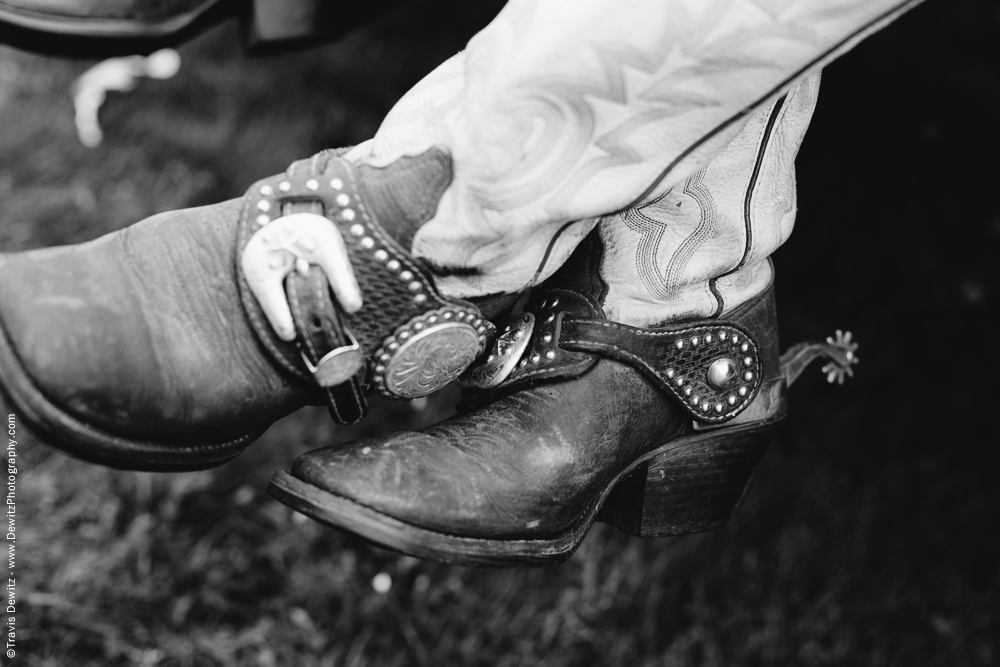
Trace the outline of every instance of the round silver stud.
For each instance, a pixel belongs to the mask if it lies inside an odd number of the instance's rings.
[[[540,360],[540,355],[536,353],[533,353],[530,357],[530,362],[533,364],[538,364]]]
[[[727,397],[727,403],[731,406],[735,405],[736,401],[737,403],[737,399],[735,396],[731,395]]]
[[[463,321],[467,318],[467,313],[463,311],[459,311],[454,318],[458,321]]]
[[[413,292],[417,292],[422,290],[422,284],[418,281],[413,281],[408,284],[408,289]]]
[[[748,351],[749,347],[748,343],[744,343],[740,346],[740,350],[745,353]]]
[[[556,355],[555,351],[551,350],[550,350],[545,353],[545,354],[546,359],[553,360],[556,356]]]
[[[427,318],[427,322],[430,324],[435,324],[438,320],[438,319],[436,315],[432,315]]]
[[[410,333],[406,331],[404,331],[397,334],[397,338],[401,341],[404,341],[410,337]]]
[[[336,202],[339,206],[344,207],[348,206],[350,203],[350,198],[346,193],[342,193],[336,196]]]
[[[700,403],[700,398],[697,396],[695,396],[690,399],[693,406],[697,408],[698,407]]]
[[[291,189],[291,185],[290,182],[286,181],[281,181],[278,186],[279,190],[283,192],[287,192]]]
[[[257,202],[257,207],[259,211],[266,212],[271,209],[271,203],[266,200],[261,200]]]
[[[707,344],[711,343],[714,337],[710,334],[706,334],[704,338],[704,342]]]
[[[724,408],[723,404],[718,402],[715,406],[715,411],[718,413],[722,413]]]
[[[308,179],[305,184],[308,189],[314,191],[318,189],[319,185],[318,181],[315,179]]]
[[[668,369],[666,372],[666,376],[668,379],[672,379],[675,375],[675,370],[673,369]]]
[[[735,334],[733,334],[731,340],[732,344],[738,344],[739,340],[739,337]]]
[[[745,386],[741,386],[738,390],[737,394],[738,393],[740,397],[745,397],[748,393],[748,388]]]
[[[706,378],[709,385],[716,389],[724,389],[730,386],[737,376],[738,372],[737,364],[735,360],[728,358],[722,358],[714,361],[709,367],[707,371]]]
[[[712,408],[707,400],[703,402],[701,407],[703,411],[707,412]]]
[[[679,350],[683,349],[684,345],[684,342],[679,340],[676,344],[676,348]]]
[[[485,334],[486,330],[486,326],[479,326],[477,327],[476,328],[477,332],[481,334]]]
[[[415,303],[419,304],[423,304],[427,301],[427,297],[425,294],[421,293],[422,294],[417,294],[413,299]]]
[[[425,325],[421,322],[417,322],[412,325],[412,327],[415,331],[419,331],[423,329]]]
[[[492,353],[488,355],[487,359],[487,363],[491,363],[496,360],[496,355]]]
[[[408,281],[412,280],[413,276],[412,272],[411,272],[407,270],[400,273],[399,278],[403,281]]]
[[[700,341],[698,337],[693,337],[691,340],[691,342],[692,346],[696,346],[698,345]]]
[[[451,320],[453,317],[453,313],[449,311],[446,312],[442,314],[442,318],[445,320]]]
[[[389,270],[394,272],[399,270],[400,266],[400,262],[394,259],[390,259],[386,265]]]
[[[472,325],[476,327],[478,327],[483,324],[482,323],[482,319],[478,318],[477,318],[472,321]]]
[[[375,372],[378,373],[384,373],[385,369],[385,366],[381,364],[377,364],[375,368]]]
[[[383,353],[379,358],[380,363],[384,363],[388,362],[391,357],[392,356],[387,353]]]
[[[552,334],[548,333],[545,333],[542,337],[542,342],[545,343],[549,343],[553,340]]]
[[[384,249],[379,249],[374,253],[374,257],[377,261],[381,262],[385,262],[388,258],[388,254]]]
[[[334,178],[329,183],[331,188],[335,190],[339,190],[343,188],[343,182],[338,178]]]
[[[345,208],[341,213],[342,218],[347,221],[351,221],[355,219],[356,215],[354,210],[349,208]]]
[[[269,185],[265,185],[260,188],[260,194],[263,196],[271,196],[273,193],[273,188]]]
[[[677,387],[681,387],[684,383],[684,379],[680,377],[679,377],[675,379],[675,384]]]
[[[399,348],[399,344],[395,342],[392,342],[387,345],[387,349],[391,352],[393,352]]]
[[[528,363],[526,359],[522,359],[519,364],[520,367],[524,368],[527,364]]]
[[[691,396],[693,392],[692,388],[690,387],[688,387],[684,389],[684,394],[687,396]]]
[[[748,367],[752,365],[754,360],[750,357],[748,356],[743,359],[743,361],[744,365]]]
[[[375,241],[371,237],[367,237],[362,238],[360,242],[361,246],[366,249],[372,249],[375,245]]]
[[[720,332],[719,335],[720,340],[724,342],[728,339],[728,334],[725,332]]]
[[[256,220],[257,224],[262,226],[268,224],[270,221],[270,217],[265,214],[260,214]]]
[[[360,224],[356,224],[351,226],[350,231],[351,234],[356,237],[360,237],[364,235],[366,230],[364,226]]]
[[[745,372],[743,378],[744,376],[745,381],[749,382],[749,381],[753,380],[754,374],[750,371]]]

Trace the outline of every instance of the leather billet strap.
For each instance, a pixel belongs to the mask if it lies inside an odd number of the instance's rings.
[[[775,340],[762,349],[759,339],[774,337],[765,327],[773,324],[773,293],[770,289],[723,320],[707,319],[645,330],[607,320],[593,297],[570,289],[548,289],[533,297],[525,310],[531,313],[514,318],[500,331],[495,349],[462,377],[463,384],[480,389],[507,390],[549,379],[571,379],[589,371],[602,356],[635,367],[671,398],[695,421],[706,424],[722,424],[734,418],[753,402],[765,380],[777,371]],[[512,342],[526,337],[531,341],[516,350]],[[502,366],[513,369],[507,373],[495,371]],[[520,355],[512,364],[509,353]],[[527,317],[532,325],[524,326]]]
[[[440,296],[427,270],[389,234],[364,201],[353,166],[348,161],[322,154],[315,159],[294,164],[286,174],[265,179],[252,186],[245,197],[237,239],[237,267],[241,297],[257,337],[280,367],[298,379],[323,386],[334,419],[349,424],[365,415],[365,393],[376,391],[390,398],[408,399],[426,395],[452,381],[483,351],[492,327],[472,304]],[[315,265],[306,271],[294,270],[285,278],[285,289],[296,327],[297,340],[291,344],[278,338],[254,296],[238,264],[249,239],[283,215],[308,211],[326,217],[341,235],[362,293],[363,304],[359,312],[344,314],[332,296],[325,274]],[[330,387],[330,379],[351,366],[342,362],[357,354],[364,355],[358,373]],[[338,362],[332,376],[324,375],[322,364],[333,356]]]

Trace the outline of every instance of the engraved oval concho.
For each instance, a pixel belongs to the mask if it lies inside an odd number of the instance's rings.
[[[502,333],[497,337],[493,348],[488,356],[480,363],[469,368],[459,380],[461,386],[485,389],[493,388],[503,383],[515,368],[531,341],[535,318],[532,313],[526,312],[510,320]]]
[[[380,393],[390,398],[407,399],[422,397],[437,391],[456,379],[483,351],[489,326],[476,312],[449,308],[431,311],[413,319],[385,340],[375,356],[377,363],[374,369],[374,382]]]

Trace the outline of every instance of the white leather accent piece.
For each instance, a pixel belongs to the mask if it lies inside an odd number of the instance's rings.
[[[283,340],[292,341],[296,335],[293,319],[284,289],[284,280],[298,264],[316,264],[324,271],[341,306],[350,314],[362,307],[362,296],[342,236],[334,223],[320,215],[312,213],[295,213],[276,219],[260,229],[249,239],[241,257],[241,267],[250,288],[278,336]]]

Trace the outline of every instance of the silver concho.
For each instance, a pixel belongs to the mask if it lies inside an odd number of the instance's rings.
[[[302,358],[317,384],[324,387],[336,386],[350,379],[362,369],[365,363],[365,357],[359,343],[349,331],[345,329],[346,334],[350,341],[349,345],[339,347],[330,351],[314,365],[303,352]]]
[[[462,311],[432,311],[412,320],[387,339],[376,354],[377,364],[374,371],[376,385],[382,394],[392,398],[409,399],[425,396],[437,391],[456,379],[480,354],[485,344],[485,333],[488,328],[478,314]]]
[[[512,372],[530,343],[535,319],[533,313],[524,313],[511,319],[503,332],[497,338],[493,348],[483,362],[471,367],[459,380],[459,385],[487,389],[500,385]]]

